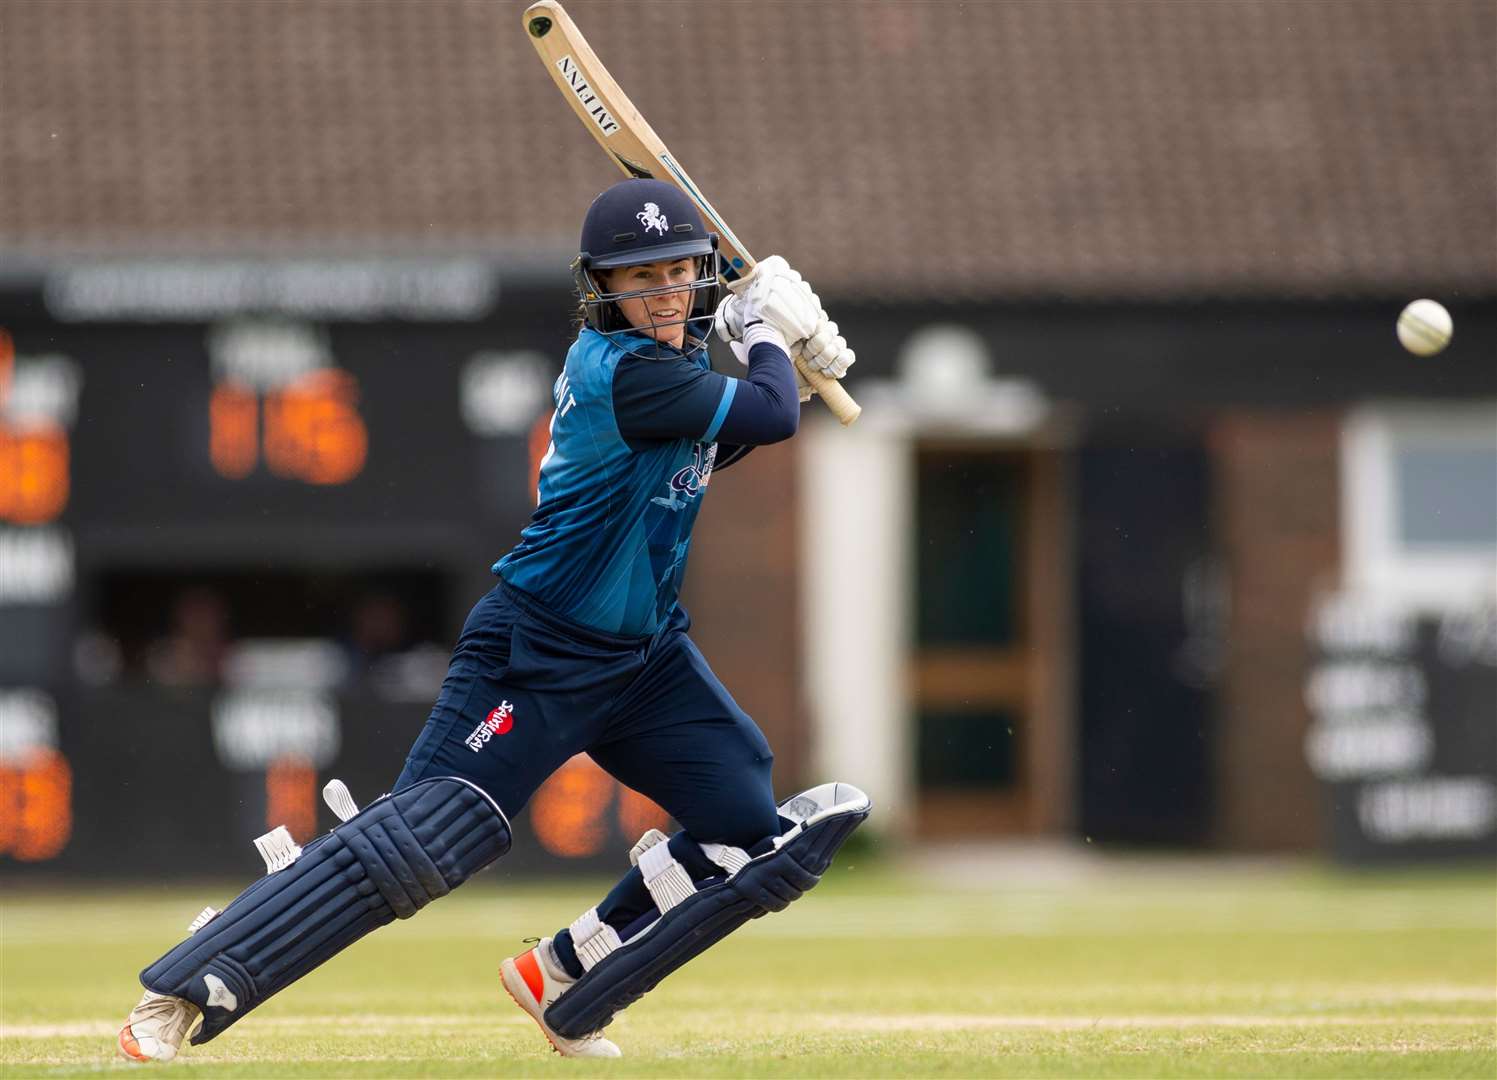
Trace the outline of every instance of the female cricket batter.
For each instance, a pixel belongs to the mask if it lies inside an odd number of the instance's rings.
[[[600,1033],[614,1013],[748,918],[782,908],[814,883],[846,835],[868,814],[868,799],[849,784],[824,784],[777,806],[771,786],[772,753],[762,733],[723,687],[687,634],[691,621],[678,601],[693,525],[713,471],[797,432],[799,403],[809,396],[788,358],[792,342],[817,369],[840,379],[854,358],[807,283],[777,256],[760,263],[749,288],[718,305],[717,246],[693,204],[671,184],[628,179],[604,191],[588,209],[574,271],[584,323],[555,386],[551,444],[541,464],[538,505],[517,546],[493,567],[501,581],[469,614],[433,710],[389,796],[372,804],[253,886],[143,974],[146,994],[119,1035],[121,1053],[138,1060],[170,1060],[200,1013],[195,1044],[213,1037],[255,1005],[375,927],[418,910],[508,849],[508,823],[550,774],[580,751],[667,811],[683,829],[670,839],[653,829],[631,851],[631,870],[592,910],[501,966],[504,986],[564,1056],[616,1057],[621,1051]],[[749,370],[742,380],[711,371],[704,342],[716,308],[716,328]]]

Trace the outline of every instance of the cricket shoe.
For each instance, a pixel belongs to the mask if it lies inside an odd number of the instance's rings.
[[[161,1061],[168,1062],[175,1058],[189,1029],[200,1014],[199,1008],[188,1000],[147,990],[137,1006],[133,1009],[118,1036],[118,1050],[121,1056],[137,1062]]]
[[[621,1050],[613,1042],[596,1032],[579,1039],[568,1038],[557,1033],[548,1026],[544,1018],[545,1010],[577,981],[565,973],[553,958],[551,938],[546,937],[535,947],[502,962],[501,977],[506,990],[519,1006],[534,1019],[557,1052],[566,1057],[616,1058],[621,1056]]]

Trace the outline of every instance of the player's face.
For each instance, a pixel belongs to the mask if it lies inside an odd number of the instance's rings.
[[[649,263],[603,272],[603,286],[610,292],[633,292],[658,289],[663,291],[649,295],[623,298],[617,301],[620,310],[630,325],[642,333],[663,343],[679,348],[683,345],[692,302],[690,286],[697,277],[697,260],[692,257],[677,260]]]

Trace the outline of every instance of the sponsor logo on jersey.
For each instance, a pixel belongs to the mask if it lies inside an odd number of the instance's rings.
[[[646,202],[642,211],[636,214],[636,219],[640,221],[646,233],[653,231],[664,237],[669,224],[667,219],[656,203]]]
[[[717,453],[717,443],[706,446],[698,442],[694,450],[693,461],[673,474],[667,482],[668,496],[651,498],[652,503],[674,510],[680,510],[690,498],[694,498],[709,484]]]
[[[512,728],[514,706],[505,700],[499,706],[495,707],[464,741],[473,752],[480,752],[494,735],[504,735]]]

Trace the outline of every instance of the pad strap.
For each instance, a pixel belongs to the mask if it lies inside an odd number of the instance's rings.
[[[657,843],[640,853],[637,864],[642,874],[644,882],[659,911],[663,914],[695,894],[696,888],[689,874],[671,853],[667,843]]]
[[[616,929],[600,920],[596,907],[588,909],[571,924],[570,933],[575,951],[585,970],[589,970],[621,945],[621,939]]]
[[[750,856],[743,849],[727,845],[712,843],[704,843],[699,845],[706,856],[725,871],[730,877],[744,868],[750,861]]]
[[[629,861],[631,866],[637,866],[641,855],[647,850],[657,844],[668,842],[666,834],[658,829],[652,828],[645,832],[632,848],[629,854]]]

